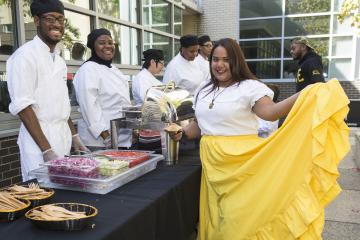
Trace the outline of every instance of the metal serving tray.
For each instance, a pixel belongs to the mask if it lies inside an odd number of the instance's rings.
[[[86,178],[70,176],[61,175],[49,174],[48,169],[46,166],[33,170],[29,173],[30,177],[37,178],[40,186],[44,187],[69,190],[86,192],[100,194],[105,194],[135,179],[155,169],[158,162],[164,159],[163,155],[157,154],[151,154],[150,159],[125,171],[112,176],[100,176],[97,178]]]

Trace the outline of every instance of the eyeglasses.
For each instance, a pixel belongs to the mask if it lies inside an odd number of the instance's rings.
[[[45,20],[47,23],[51,24],[55,24],[56,22],[56,21],[60,24],[62,25],[63,24],[67,22],[67,19],[63,17],[46,16],[45,16],[41,16],[41,18]]]

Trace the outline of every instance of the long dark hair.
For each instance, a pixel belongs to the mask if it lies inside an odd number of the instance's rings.
[[[253,80],[258,80],[258,78],[252,73],[247,64],[242,50],[239,44],[235,40],[228,38],[224,38],[216,41],[212,50],[209,58],[210,72],[211,77],[210,82],[205,85],[199,92],[203,89],[207,88],[208,86],[212,85],[212,87],[208,94],[210,93],[219,87],[219,81],[215,77],[211,68],[213,55],[216,48],[222,46],[226,51],[228,56],[230,68],[231,75],[233,81],[239,84],[243,81],[248,79]],[[198,96],[197,94],[195,102],[196,102]]]

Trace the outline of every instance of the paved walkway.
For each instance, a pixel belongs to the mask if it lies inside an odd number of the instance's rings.
[[[342,193],[326,208],[325,217],[326,222],[323,234],[323,240],[360,240],[360,168],[355,163],[355,158],[359,164],[360,162],[360,156],[355,155],[355,139],[354,132],[360,132],[360,128],[352,128],[350,140],[352,146],[351,151],[343,161],[339,164],[340,177],[338,181],[343,189]],[[360,148],[360,145],[356,146]]]

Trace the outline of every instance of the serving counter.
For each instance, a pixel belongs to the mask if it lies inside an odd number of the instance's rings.
[[[163,165],[159,162],[158,167],[153,171],[105,195],[92,194],[88,193],[63,190],[57,190],[51,203],[70,202],[84,203],[95,207],[100,211],[93,222],[94,228],[71,232],[53,231],[40,229],[35,226],[27,219],[23,217],[13,222],[0,222],[0,233],[1,239],[14,240],[12,239],[61,240],[65,239],[88,240],[94,239],[149,240],[173,239],[171,240],[187,240],[196,228],[198,219],[199,192],[200,186],[201,168],[197,150],[181,152],[178,165],[170,166]]]

